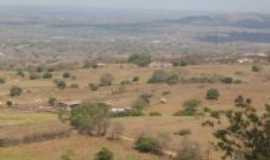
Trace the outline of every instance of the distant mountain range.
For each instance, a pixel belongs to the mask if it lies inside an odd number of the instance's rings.
[[[165,20],[165,22],[170,23],[190,24],[202,25],[221,26],[225,26],[242,27],[247,28],[270,29],[270,17],[269,15],[255,14],[233,14],[229,15],[223,14],[225,15],[216,15],[210,16],[206,15],[200,16],[188,16],[183,18],[171,20]]]

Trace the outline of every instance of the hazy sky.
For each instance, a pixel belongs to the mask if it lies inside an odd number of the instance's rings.
[[[188,10],[211,11],[230,11],[247,12],[251,11],[260,12],[270,12],[270,0],[0,0],[0,5],[14,5],[12,4],[21,5],[74,5],[87,6],[105,8],[132,8],[153,9],[171,9]]]

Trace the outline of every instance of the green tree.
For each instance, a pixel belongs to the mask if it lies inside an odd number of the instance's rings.
[[[152,137],[142,136],[141,136],[136,140],[135,145],[135,149],[141,152],[148,153],[158,154],[162,154],[162,149],[161,145],[157,139]]]
[[[216,89],[210,89],[207,91],[206,98],[206,99],[211,100],[218,100],[218,99],[220,96],[220,94],[218,90]]]
[[[70,117],[70,122],[73,127],[80,131],[80,133],[91,135],[104,136],[106,133],[109,126],[110,111],[108,105],[101,103],[85,103],[80,106],[72,109]]]

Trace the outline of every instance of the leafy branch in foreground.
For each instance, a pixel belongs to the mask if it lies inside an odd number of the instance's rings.
[[[251,99],[240,96],[235,99],[235,109],[227,111],[223,111],[222,114],[212,114],[213,119],[207,121],[202,125],[208,125],[216,129],[213,134],[217,140],[213,144],[217,150],[223,151],[223,159],[227,159],[230,158],[234,159],[253,160],[267,160],[270,155],[270,105],[265,105],[265,109],[261,112],[257,111],[251,104]]]

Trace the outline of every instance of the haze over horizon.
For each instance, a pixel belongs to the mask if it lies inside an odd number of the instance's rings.
[[[224,1],[216,0],[206,0],[202,1],[194,0],[171,0],[167,1],[163,0],[146,0],[148,1],[140,0],[92,0],[50,0],[11,0],[7,1],[0,1],[0,6],[7,5],[14,5],[19,6],[21,5],[26,6],[30,5],[45,6],[82,6],[102,8],[113,8],[142,9],[154,9],[175,10],[179,10],[202,11],[211,11],[234,12],[255,12],[270,13],[269,8],[270,4],[270,0],[260,0],[259,2],[254,0],[228,0]]]

